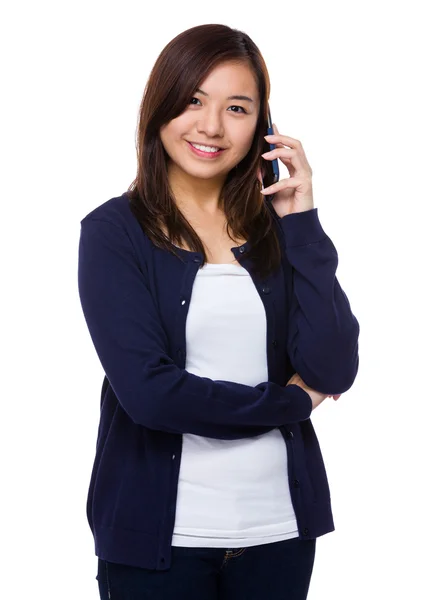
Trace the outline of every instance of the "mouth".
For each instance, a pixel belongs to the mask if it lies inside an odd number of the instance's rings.
[[[193,146],[194,142],[189,142],[187,141],[188,146],[195,155],[210,159],[215,158],[221,155],[225,150],[225,148],[222,148],[214,146],[205,146],[205,147],[214,148],[218,148],[218,150],[216,151],[206,151],[202,149],[204,146],[199,144],[200,148],[195,148],[197,147]]]

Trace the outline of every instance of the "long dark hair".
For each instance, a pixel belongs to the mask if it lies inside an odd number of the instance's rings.
[[[252,259],[253,269],[263,278],[279,266],[281,258],[279,240],[275,229],[276,213],[265,197],[261,194],[257,171],[260,165],[266,182],[271,176],[271,164],[260,156],[270,148],[264,137],[267,132],[268,101],[270,89],[269,75],[263,58],[258,48],[247,34],[222,24],[203,24],[182,32],[168,43],[157,58],[146,85],[140,107],[136,144],[137,158],[137,175],[127,191],[132,211],[146,234],[156,246],[177,254],[174,244],[181,245],[184,240],[192,251],[202,253],[207,263],[207,257],[202,241],[176,205],[169,188],[167,163],[168,156],[159,136],[160,128],[185,110],[199,85],[217,65],[226,62],[246,63],[255,74],[260,100],[260,109],[253,141],[249,152],[239,164],[228,173],[221,193],[222,205],[227,221],[227,230],[230,237],[242,237],[249,241],[251,247],[248,254]],[[161,225],[166,227],[168,238],[163,232]]]

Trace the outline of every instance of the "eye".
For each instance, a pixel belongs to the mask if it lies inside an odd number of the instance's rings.
[[[247,114],[247,112],[243,107],[236,105],[232,105],[232,106],[228,108],[239,108],[242,112],[243,114]],[[196,103],[193,103],[193,100],[196,100],[197,102],[201,102],[200,101],[197,97],[192,97],[190,101],[190,104],[192,104],[196,105]],[[240,111],[230,111],[233,112],[237,113]]]
[[[240,106],[236,106],[234,105],[235,108],[238,108],[242,110],[243,112],[243,114],[247,114],[247,113],[244,108]],[[238,111],[234,111],[232,112],[236,112]]]

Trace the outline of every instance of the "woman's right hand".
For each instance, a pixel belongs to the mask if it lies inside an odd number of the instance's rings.
[[[305,383],[297,373],[293,373],[295,374],[291,377],[286,385],[293,384],[297,385],[309,394],[312,402],[312,411],[328,397],[328,396],[313,389],[306,385]]]

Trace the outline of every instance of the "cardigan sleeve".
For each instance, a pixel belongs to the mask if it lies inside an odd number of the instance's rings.
[[[337,278],[338,255],[334,245],[323,229],[318,217],[318,208],[287,215],[278,220],[283,233],[287,262],[285,269],[288,322],[287,350],[291,364],[306,384],[317,391],[330,395],[340,394],[347,391],[353,384],[359,368],[358,341],[360,328],[358,321],[351,311],[350,303]]]
[[[177,366],[168,352],[168,338],[159,318],[157,305],[150,291],[144,270],[140,265],[128,233],[122,226],[110,221],[87,217],[82,220],[79,243],[78,280],[79,297],[87,326],[94,346],[104,371],[121,406],[134,422],[152,429],[176,433],[188,433],[220,439],[237,439],[259,435],[284,424],[308,419],[313,408],[310,395],[297,385],[281,386],[273,382],[263,382],[255,387],[227,381],[216,381],[193,374]]]

